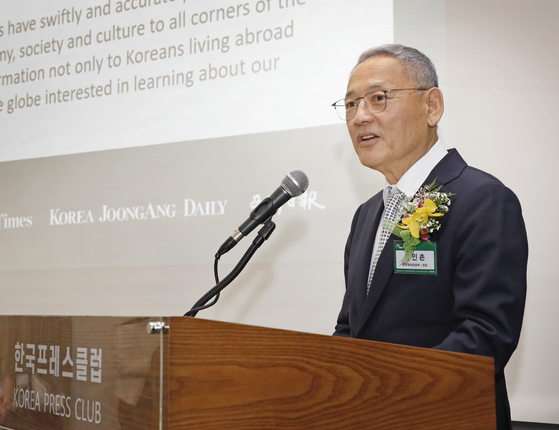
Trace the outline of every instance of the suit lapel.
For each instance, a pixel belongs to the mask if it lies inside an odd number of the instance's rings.
[[[394,270],[394,262],[393,251],[395,236],[391,235],[387,241],[382,251],[376,266],[369,292],[366,298],[357,333],[360,331],[368,319],[376,305],[384,289],[392,275]]]
[[[384,208],[382,193],[380,193],[380,199],[370,208],[366,218],[366,223],[363,231],[370,233],[361,239],[364,243],[359,247],[366,251],[360,254],[360,261],[358,261],[356,265],[359,269],[357,274],[355,283],[358,287],[357,289],[358,299],[356,304],[358,315],[362,315],[367,296],[366,291],[370,268],[371,258],[373,250],[374,242],[377,230]]]

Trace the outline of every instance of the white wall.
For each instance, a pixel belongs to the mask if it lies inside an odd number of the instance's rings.
[[[555,265],[554,216],[559,210],[559,203],[554,198],[554,187],[557,180],[557,136],[559,132],[559,82],[557,78],[559,67],[558,23],[559,17],[559,3],[553,0],[521,1],[487,0],[462,0],[430,1],[395,1],[395,42],[417,46],[433,58],[441,75],[441,86],[445,96],[446,108],[440,127],[446,147],[456,147],[470,164],[494,174],[516,192],[522,204],[530,245],[527,306],[520,345],[507,368],[507,374],[513,419],[523,421],[559,423],[559,339],[556,328],[559,323],[559,291]]]

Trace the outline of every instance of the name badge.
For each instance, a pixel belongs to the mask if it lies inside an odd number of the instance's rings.
[[[417,245],[411,257],[407,261],[402,261],[406,253],[403,245],[403,241],[394,241],[394,258],[395,264],[394,273],[403,274],[412,274],[437,275],[436,243],[422,243]]]

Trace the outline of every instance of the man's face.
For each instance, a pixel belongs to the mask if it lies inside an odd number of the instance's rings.
[[[384,174],[390,183],[395,184],[406,171],[427,152],[436,141],[436,129],[428,125],[429,102],[429,91],[396,91],[388,94],[387,106],[384,111],[373,115],[365,107],[362,99],[355,117],[346,123],[356,152],[362,164]],[[393,57],[380,56],[369,58],[358,66],[351,75],[348,85],[347,98],[357,98],[376,90],[385,90],[418,87],[405,77],[399,60]]]

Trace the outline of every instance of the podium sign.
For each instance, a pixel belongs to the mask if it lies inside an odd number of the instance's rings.
[[[146,324],[154,319],[147,318],[65,317],[27,317],[5,316],[0,318],[0,428],[18,430],[80,429],[159,429],[163,403],[161,379],[164,364],[161,360],[163,334],[147,335]]]
[[[121,430],[166,429],[240,430],[296,429],[337,430],[342,428],[361,429],[404,429],[495,430],[494,372],[492,358],[396,345],[180,317],[152,318],[96,317],[28,317],[0,316],[0,430],[98,429]],[[162,322],[166,329],[154,334],[147,334],[146,325],[156,321]]]

